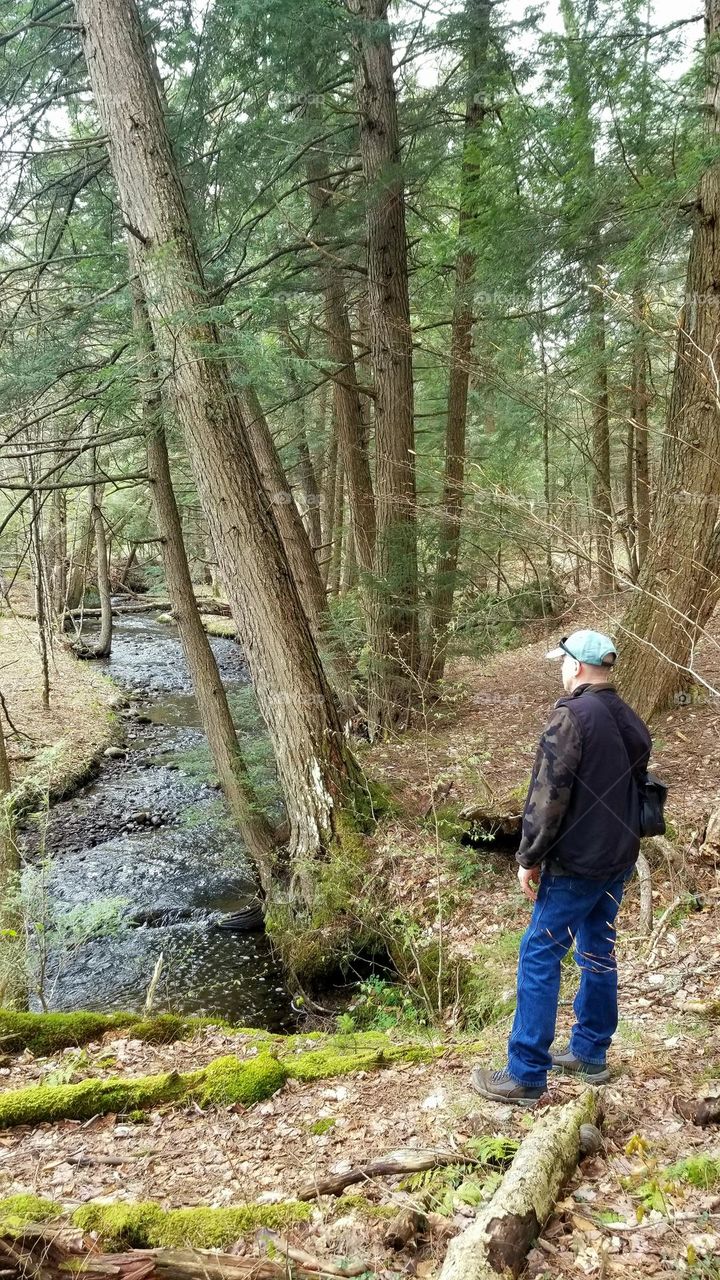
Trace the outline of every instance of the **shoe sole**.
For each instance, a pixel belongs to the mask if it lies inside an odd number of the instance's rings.
[[[600,1072],[589,1073],[580,1069],[571,1068],[558,1064],[553,1063],[552,1070],[560,1073],[566,1076],[581,1079],[583,1082],[600,1084],[609,1082],[611,1077],[611,1073],[609,1069],[605,1069]]]

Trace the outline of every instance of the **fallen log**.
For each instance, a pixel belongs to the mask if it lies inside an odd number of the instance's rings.
[[[498,1276],[520,1276],[528,1251],[554,1207],[561,1188],[576,1166],[580,1153],[580,1131],[582,1126],[594,1122],[598,1114],[600,1091],[591,1088],[563,1106],[549,1110],[538,1118],[495,1194],[472,1225],[450,1243],[439,1280],[498,1280]]]
[[[129,1250],[123,1253],[103,1254],[94,1247],[88,1248],[82,1234],[63,1227],[29,1226],[16,1233],[9,1233],[0,1237],[0,1274],[8,1280],[67,1280],[70,1275],[80,1275],[86,1280],[231,1280],[249,1277],[253,1280],[286,1280],[290,1274],[297,1280],[334,1280],[360,1276],[370,1269],[367,1261],[351,1262],[319,1259],[278,1239],[275,1257],[243,1257],[201,1249],[164,1248],[149,1250]]]
[[[475,1163],[457,1152],[440,1151],[429,1149],[406,1148],[398,1150],[371,1161],[364,1165],[354,1167],[343,1173],[318,1180],[301,1188],[298,1194],[298,1200],[304,1201],[327,1195],[340,1195],[350,1185],[376,1177],[410,1173],[444,1167],[461,1162],[469,1164]]]
[[[154,599],[150,601],[145,600],[141,602],[133,601],[126,604],[112,604],[112,611],[113,615],[154,612],[172,612],[172,603],[168,600],[160,600]],[[231,617],[229,605],[214,599],[201,599],[197,598],[196,603],[199,611],[204,614]],[[101,610],[95,606],[86,608],[66,611],[65,617],[74,619],[99,617]],[[23,614],[18,616],[28,617],[32,616]]]

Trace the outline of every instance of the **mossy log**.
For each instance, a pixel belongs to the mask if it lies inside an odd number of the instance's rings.
[[[561,1188],[576,1166],[580,1155],[580,1131],[583,1124],[593,1123],[598,1115],[600,1095],[598,1089],[587,1089],[578,1097],[560,1107],[551,1109],[538,1118],[495,1194],[470,1227],[450,1243],[439,1280],[490,1280],[519,1276],[524,1267],[527,1253],[553,1209]]]
[[[82,1046],[92,1040],[98,1040],[110,1032],[126,1032],[130,1038],[153,1043],[170,1043],[190,1037],[211,1023],[210,1019],[186,1017],[170,1014],[161,1014],[151,1017],[129,1012],[106,1014],[82,1011],[63,1013],[34,1013],[0,1010],[0,1050],[9,1053],[18,1053],[28,1049],[35,1057],[49,1056],[65,1048]]]
[[[398,1045],[379,1037],[352,1036],[353,1043],[346,1047],[333,1044],[301,1053],[287,1052],[288,1047],[297,1043],[292,1037],[260,1044],[257,1055],[241,1059],[229,1054],[196,1071],[131,1078],[88,1079],[81,1082],[58,1085],[36,1085],[0,1092],[0,1129],[27,1124],[33,1125],[65,1119],[88,1119],[100,1114],[121,1113],[168,1103],[195,1102],[201,1106],[240,1104],[250,1106],[271,1096],[290,1078],[306,1083],[363,1070],[379,1069],[397,1062],[424,1062],[440,1055],[444,1047],[412,1044]]]

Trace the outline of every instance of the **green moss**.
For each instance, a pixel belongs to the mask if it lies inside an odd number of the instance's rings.
[[[20,1229],[29,1223],[40,1223],[56,1218],[62,1214],[62,1206],[48,1200],[42,1199],[32,1194],[22,1194],[0,1200],[0,1232],[10,1232]]]
[[[289,1077],[308,1083],[325,1078],[333,1078],[361,1070],[380,1068],[395,1062],[426,1062],[439,1055],[443,1051],[440,1047],[420,1045],[394,1045],[388,1042],[385,1047],[357,1048],[347,1052],[331,1047],[305,1053],[295,1058],[286,1058],[282,1060]]]
[[[380,819],[389,817],[397,811],[397,806],[387,785],[366,777],[363,786],[354,790],[352,808],[345,813],[345,831],[341,832],[343,839],[349,829],[366,834],[372,832]]]
[[[203,1106],[241,1104],[249,1106],[274,1094],[289,1077],[306,1082],[345,1075],[359,1070],[379,1069],[396,1062],[425,1062],[443,1053],[445,1046],[424,1044],[395,1044],[377,1032],[325,1038],[320,1048],[300,1052],[309,1037],[259,1039],[260,1053],[245,1059],[227,1055],[194,1072],[166,1074],[132,1079],[89,1079],[76,1083],[44,1084],[0,1092],[0,1128],[68,1119],[83,1119],[112,1112],[136,1116],[144,1108],[191,1099]]]
[[[230,618],[224,617],[220,615],[212,615],[202,614],[201,617],[202,624],[207,634],[213,636],[231,639],[235,638],[237,634],[237,628],[235,622]]]
[[[339,1216],[350,1213],[356,1213],[364,1217],[375,1220],[390,1219],[396,1216],[398,1211],[397,1205],[391,1204],[379,1205],[373,1203],[362,1195],[357,1193],[340,1196],[335,1202],[335,1210]]]
[[[310,1203],[296,1202],[262,1205],[251,1204],[225,1208],[198,1207],[165,1211],[156,1204],[149,1202],[134,1204],[107,1204],[93,1203],[83,1206],[73,1214],[72,1223],[84,1231],[97,1233],[106,1249],[113,1251],[126,1247],[149,1248],[188,1246],[203,1248],[223,1248],[259,1227],[282,1229],[294,1223],[308,1221],[314,1208]]]
[[[460,817],[460,807],[449,803],[444,803],[436,807],[434,811],[430,812],[423,824],[435,833],[436,829],[441,841],[446,842],[452,845],[460,842],[463,835],[467,832],[468,822]]]
[[[30,1086],[0,1093],[0,1129],[25,1124],[35,1124],[62,1119],[88,1119],[96,1115],[133,1110],[179,1099],[187,1089],[186,1079],[178,1073],[166,1073],[160,1075],[124,1080],[118,1078],[106,1080],[91,1079],[75,1084]]]
[[[66,1047],[79,1046],[91,1040],[100,1038],[106,1031],[125,1027],[133,1021],[133,1014],[104,1015],[87,1012],[37,1014],[0,1010],[0,1043],[6,1052],[20,1052],[27,1049],[37,1057],[50,1055]]]
[[[189,1038],[204,1026],[210,1024],[210,1019],[186,1018],[170,1014],[162,1014],[148,1018],[129,1012],[122,1012],[110,1015],[82,1011],[66,1013],[31,1013],[0,1010],[0,1045],[5,1052],[20,1052],[27,1049],[36,1057],[49,1056],[68,1047],[76,1047],[101,1038],[109,1032],[126,1030],[132,1038],[154,1043],[171,1043],[177,1040]]]
[[[262,1053],[242,1061],[231,1055],[216,1060],[202,1071],[202,1081],[193,1094],[201,1106],[242,1104],[248,1106],[269,1097],[284,1085],[287,1075],[285,1068],[276,1058],[267,1053]]]
[[[313,1122],[310,1126],[309,1132],[314,1136],[322,1136],[334,1128],[337,1122],[335,1117],[323,1117]]]

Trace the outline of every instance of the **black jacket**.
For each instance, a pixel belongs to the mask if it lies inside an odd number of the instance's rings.
[[[651,751],[651,738],[646,725],[610,685],[583,684],[570,695],[560,698],[539,743],[522,820],[522,837],[517,859],[521,866],[533,867],[546,859],[550,870],[596,879],[609,879],[634,865],[640,847],[638,791],[633,774],[643,778]]]

